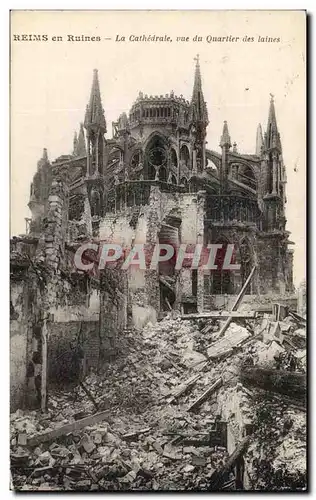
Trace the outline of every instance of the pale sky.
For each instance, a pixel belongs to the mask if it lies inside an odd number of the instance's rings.
[[[108,127],[107,138],[112,136],[112,124],[123,111],[128,112],[139,91],[149,94],[166,94],[172,91],[190,100],[193,86],[194,58],[199,52],[205,100],[208,106],[209,122],[207,138],[208,148],[220,151],[219,144],[223,121],[227,120],[232,142],[237,141],[238,152],[255,153],[256,128],[260,121],[265,131],[268,116],[269,94],[274,94],[277,120],[281,138],[288,182],[286,188],[288,202],[286,208],[290,238],[294,243],[294,280],[297,285],[305,276],[305,234],[306,92],[305,12],[301,11],[209,11],[139,12],[135,11],[17,12],[12,13],[11,40],[14,34],[47,34],[50,41],[12,41],[11,49],[11,234],[25,233],[25,217],[31,216],[27,207],[31,182],[44,146],[48,149],[49,160],[72,152],[73,136],[83,118],[91,87],[93,69],[98,68],[103,105]],[[128,35],[170,35],[172,42],[129,42]],[[101,36],[101,42],[67,42],[67,35]],[[214,37],[231,35],[241,39],[237,42],[205,42],[208,35]],[[280,42],[257,42],[259,37],[280,38]],[[189,42],[176,41],[176,37],[191,37]],[[204,38],[202,42],[192,41],[195,34]],[[254,37],[254,42],[243,42],[242,37]],[[62,36],[64,41],[51,41],[52,36]],[[126,37],[126,41],[115,42],[117,36]]]

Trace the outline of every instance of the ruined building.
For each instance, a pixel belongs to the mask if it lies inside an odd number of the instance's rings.
[[[273,96],[270,101],[267,128],[265,132],[258,126],[254,148],[249,154],[240,154],[231,139],[226,121],[219,136],[219,151],[208,150],[206,141],[207,127],[210,119],[203,93],[200,65],[197,57],[191,100],[173,93],[157,96],[149,96],[140,92],[128,114],[122,113],[112,127],[112,138],[107,138],[106,105],[106,93],[102,104],[98,73],[94,70],[90,97],[79,132],[75,134],[72,153],[64,155],[51,162],[45,149],[31,184],[29,207],[32,213],[26,236],[12,240],[11,269],[13,279],[11,306],[14,328],[20,331],[22,323],[29,333],[17,342],[26,343],[25,359],[16,361],[16,370],[39,349],[34,339],[37,330],[45,325],[51,330],[51,338],[72,330],[88,339],[88,364],[99,358],[100,341],[106,351],[115,347],[115,330],[146,315],[162,314],[171,308],[189,312],[200,311],[220,307],[222,298],[237,296],[254,265],[257,269],[246,295],[292,292],[292,252],[289,248],[289,232],[285,229],[286,176]],[[231,242],[235,247],[235,261],[242,265],[237,272],[221,270],[222,252],[217,255],[218,271],[191,270],[190,264],[177,271],[173,261],[162,263],[157,271],[133,269],[95,277],[74,268],[73,256],[80,243],[91,239],[116,243],[128,248],[137,243],[152,245],[158,242],[171,243],[175,248],[184,243],[188,245],[218,243],[223,244],[223,250]],[[41,289],[38,285],[39,278],[46,285]]]

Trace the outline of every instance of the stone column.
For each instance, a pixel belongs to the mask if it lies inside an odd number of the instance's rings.
[[[161,196],[159,186],[152,186],[151,189],[149,201],[149,207],[147,213],[147,223],[146,242],[146,246],[153,248],[157,241],[157,236],[160,229],[161,221]],[[145,279],[147,295],[147,303],[159,313],[160,307],[160,297],[159,274],[159,270],[146,269],[144,272],[145,274]]]
[[[192,159],[193,163],[193,167],[192,170],[193,174],[196,174],[197,172],[197,153],[196,149],[193,149],[192,155],[193,161]]]
[[[197,196],[197,225],[196,229],[197,233],[197,243],[203,246],[204,242],[204,223],[205,203],[206,191],[198,191]],[[198,269],[197,292],[197,308],[198,314],[202,312],[204,308],[204,274],[200,264]]]

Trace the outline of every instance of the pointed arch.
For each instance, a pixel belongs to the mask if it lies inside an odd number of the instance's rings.
[[[178,160],[176,150],[173,148],[171,148],[171,166],[176,169],[178,168]]]
[[[183,144],[180,149],[180,161],[181,165],[186,167],[189,168],[190,166],[190,152],[188,146],[185,144]]]
[[[226,254],[227,249],[227,245],[231,243],[225,235],[219,235],[214,244],[222,244],[222,248],[218,249],[216,255],[215,264],[218,268],[211,273],[211,286],[212,294],[217,295],[230,294],[234,294],[234,288],[233,277],[231,271],[223,269],[223,266]],[[235,259],[233,257],[232,261]]]
[[[255,190],[256,190],[257,186],[256,176],[255,175],[253,169],[250,165],[238,165],[238,169],[237,178],[239,182],[241,182],[246,185]]]
[[[167,140],[165,136],[158,132],[153,132],[147,140],[145,148],[145,157],[144,176],[145,178],[154,180],[156,176],[156,170],[158,170],[162,167],[165,167],[167,162],[167,155],[168,145]]]

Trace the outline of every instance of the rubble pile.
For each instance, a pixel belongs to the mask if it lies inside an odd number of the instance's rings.
[[[227,446],[227,423],[239,433],[242,423],[239,407],[233,408],[234,394],[242,394],[242,410],[251,423],[257,414],[255,409],[264,391],[258,388],[245,388],[238,381],[243,366],[263,365],[277,367],[277,362],[284,369],[290,365],[289,369],[304,372],[305,334],[299,320],[287,317],[284,321],[272,322],[267,315],[250,323],[232,322],[224,335],[220,336],[223,320],[215,320],[207,333],[202,333],[206,320],[184,320],[172,313],[159,323],[146,325],[142,330],[127,330],[118,341],[120,353],[115,360],[106,366],[101,374],[90,374],[84,381],[97,404],[99,412],[105,411],[104,417],[77,430],[76,424],[96,411],[91,400],[79,385],[75,391],[49,393],[47,413],[18,411],[11,415],[11,466],[14,488],[18,490],[160,490],[209,490],[215,473],[223,468],[229,457]],[[281,416],[282,432],[275,444],[281,451],[275,454],[275,461],[282,456],[292,461],[289,451],[293,443],[292,426],[285,432],[293,402],[283,403],[286,409]],[[72,423],[70,430],[57,437],[36,442],[36,437]],[[223,477],[223,483],[234,489],[234,475],[230,472]],[[304,445],[303,432],[300,443],[297,434],[295,447]],[[300,409],[296,409],[302,421],[305,416]],[[297,361],[288,361],[291,356]]]

